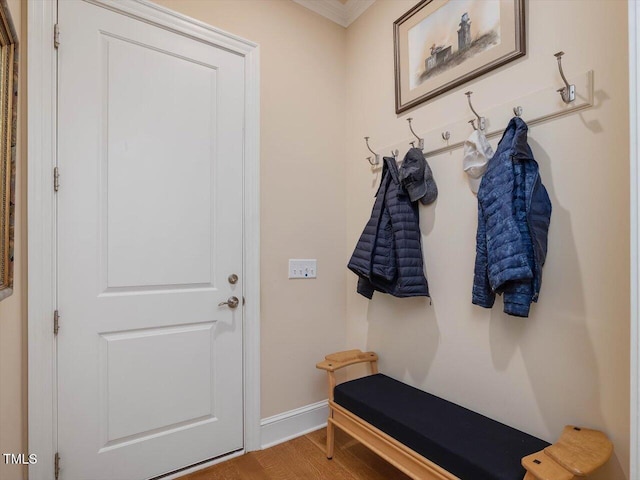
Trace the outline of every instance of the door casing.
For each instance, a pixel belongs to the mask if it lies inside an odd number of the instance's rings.
[[[640,85],[640,49],[638,45],[640,38],[640,8],[635,0],[628,0],[629,54],[629,87],[630,167],[630,225],[631,237],[630,242],[631,304],[630,333],[631,331],[630,352],[631,361],[630,372],[630,478],[639,478],[640,474],[640,324],[640,96],[638,92]]]
[[[57,3],[28,0],[29,77],[28,82],[28,231],[28,386],[29,452],[38,455],[38,462],[29,466],[30,480],[49,480],[54,478],[54,457],[56,450],[56,343],[53,331],[53,313],[56,307],[56,214],[53,172],[57,162],[56,132],[57,128],[57,57],[54,45],[54,28],[57,18]],[[80,0],[153,24],[158,27],[226,49],[242,56],[245,61],[245,98],[243,206],[243,225],[244,253],[243,264],[245,308],[244,323],[244,451],[260,450],[260,285],[259,124],[259,48],[257,44],[144,0]],[[60,32],[60,48],[64,48],[64,33]],[[61,189],[64,176],[61,171]]]

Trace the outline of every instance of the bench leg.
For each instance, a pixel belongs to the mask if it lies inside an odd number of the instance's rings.
[[[327,424],[327,451],[326,453],[327,459],[332,459],[334,452],[334,441],[335,427],[330,417]]]

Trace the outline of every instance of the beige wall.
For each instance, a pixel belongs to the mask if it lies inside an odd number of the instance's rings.
[[[262,389],[262,418],[322,400],[326,395],[324,377],[313,367],[327,352],[344,348],[345,330],[345,277],[344,272],[346,215],[344,210],[346,191],[344,172],[345,126],[345,29],[289,0],[226,0],[220,1],[158,0],[157,3],[260,44],[261,66],[261,247],[262,313],[261,321]],[[318,280],[287,280],[288,258],[318,258]]]
[[[626,478],[628,470],[629,324],[627,61],[626,1],[593,1],[580,11],[580,22],[566,22],[575,16],[575,2],[531,0],[528,11],[528,56],[472,83],[478,108],[487,108],[559,82],[552,53],[564,49],[567,73],[596,70],[596,108],[532,128],[531,141],[554,206],[547,263],[540,300],[527,321],[502,315],[500,301],[492,311],[470,305],[477,203],[466,186],[458,151],[431,160],[440,191],[432,229],[422,237],[434,305],[415,299],[399,300],[378,295],[370,302],[355,294],[355,277],[343,268],[370,212],[375,180],[364,160],[363,135],[370,135],[377,145],[390,145],[408,137],[405,116],[412,115],[418,130],[429,130],[467,116],[463,87],[397,118],[393,109],[393,79],[392,22],[414,4],[414,0],[380,0],[346,30],[288,0],[201,1],[195,0],[156,0],[161,4],[261,44],[262,292],[262,412],[263,418],[326,398],[324,379],[312,365],[327,352],[348,346],[375,349],[381,354],[384,372],[552,441],[566,422],[605,429],[616,442],[616,455],[599,478],[611,480]],[[0,304],[0,452],[18,452],[26,449],[26,134],[26,95],[22,93],[19,141],[16,293]],[[287,258],[318,258],[319,278],[313,281],[287,281]],[[26,19],[19,0],[8,0],[18,30],[26,33]],[[21,33],[21,93],[26,92],[26,38]],[[22,469],[0,465],[0,479],[16,480],[22,477]]]
[[[27,425],[26,410],[27,394],[26,374],[27,370],[26,347],[26,158],[26,73],[26,6],[19,0],[8,0],[9,7],[20,42],[20,71],[19,104],[16,193],[15,258],[14,294],[0,303],[0,453],[21,453],[26,451],[26,431]],[[0,457],[0,480],[20,480],[27,471],[20,466],[7,466]]]
[[[393,145],[410,137],[405,118],[412,115],[417,130],[428,131],[471,116],[463,92],[472,88],[476,107],[483,110],[552,85],[561,85],[553,53],[564,49],[566,73],[595,70],[596,105],[593,109],[531,128],[531,145],[553,204],[548,254],[540,299],[528,320],[504,316],[500,300],[491,311],[470,304],[474,262],[477,203],[462,172],[460,149],[430,160],[440,193],[435,207],[421,207],[424,251],[433,304],[421,299],[397,299],[377,294],[371,302],[356,294],[356,276],[347,273],[347,345],[380,352],[382,371],[553,442],[565,424],[572,423],[604,429],[615,441],[615,456],[598,478],[616,480],[628,476],[629,444],[629,196],[627,36],[626,1],[528,1],[528,56],[397,117],[394,112],[392,23],[416,1],[381,1],[377,2],[347,30],[347,246],[349,255],[370,213],[375,184],[367,162],[362,136],[370,135],[376,146]]]

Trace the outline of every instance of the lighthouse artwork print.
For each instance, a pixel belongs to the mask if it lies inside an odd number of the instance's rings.
[[[396,99],[396,113],[400,113],[480,76],[525,54],[526,48],[524,9],[524,0],[423,0],[394,22],[394,32]]]

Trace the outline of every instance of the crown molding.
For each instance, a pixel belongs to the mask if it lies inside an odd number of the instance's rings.
[[[347,17],[347,26],[354,22],[358,18],[370,7],[374,4],[376,0],[349,0],[345,5]]]
[[[344,4],[337,0],[295,0],[293,1],[325,17],[346,28],[369,8],[377,0],[349,0]]]

